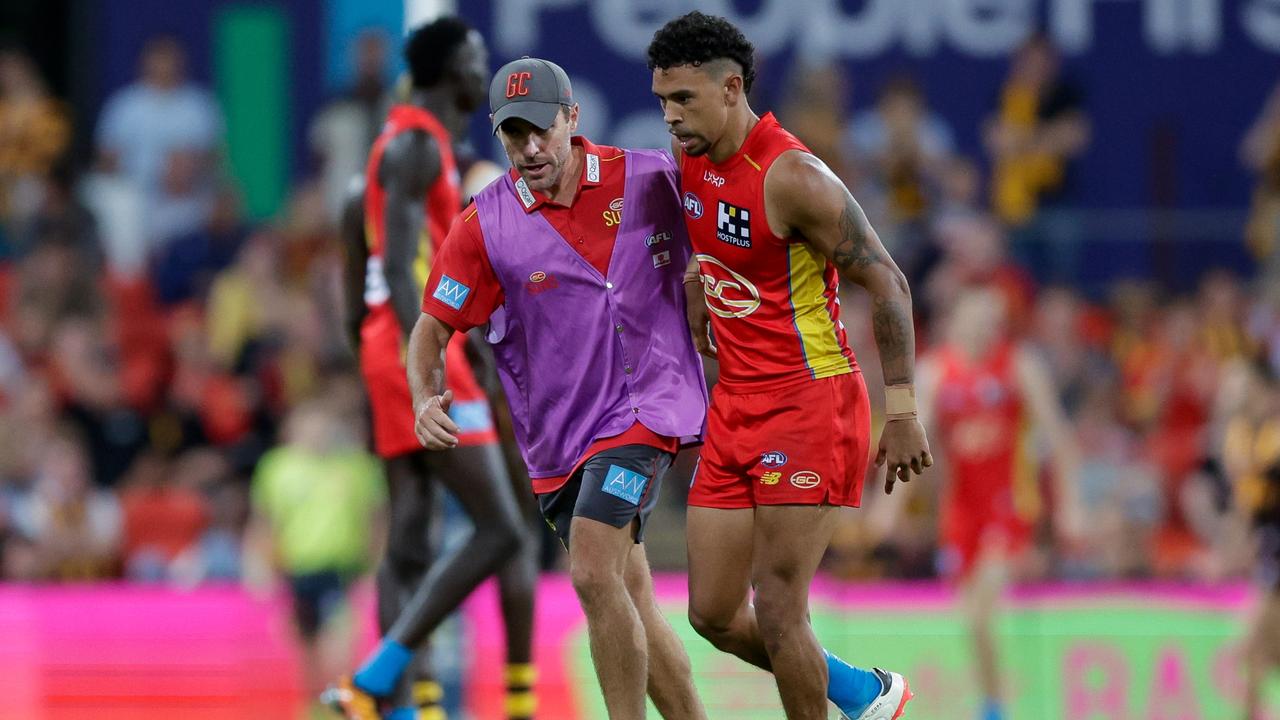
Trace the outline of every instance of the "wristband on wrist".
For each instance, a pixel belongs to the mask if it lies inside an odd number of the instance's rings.
[[[891,420],[909,419],[917,417],[917,407],[913,383],[902,384],[887,386],[885,390],[886,406],[886,419]]]

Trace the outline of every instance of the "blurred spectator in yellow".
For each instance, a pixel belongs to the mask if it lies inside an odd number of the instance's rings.
[[[1090,141],[1090,125],[1082,107],[1079,91],[1060,76],[1060,55],[1046,35],[1033,35],[1016,51],[994,115],[985,123],[984,140],[994,163],[992,182],[992,207],[998,218],[1012,226],[1022,226],[1033,218],[1041,202],[1062,189],[1067,179],[1071,160],[1081,153]]]
[[[213,205],[216,173],[224,134],[223,117],[215,99],[207,89],[187,79],[185,51],[175,38],[162,36],[150,40],[142,51],[139,80],[111,95],[103,107],[96,133],[99,170],[130,183],[132,192],[140,194],[141,237],[118,239],[124,243],[137,243],[137,247],[117,248],[127,265],[144,261],[149,251],[174,238],[202,227]]]
[[[60,102],[50,96],[33,62],[17,46],[0,46],[0,224],[20,223],[33,215],[40,203],[44,179],[67,148],[70,138],[70,124],[66,110]]]
[[[30,489],[14,498],[12,505],[12,526],[29,542],[34,562],[32,568],[38,578],[60,580],[90,580],[116,576],[118,572],[121,525],[120,507],[113,492],[94,488],[89,459],[83,440],[72,429],[62,429],[44,449],[36,476]]]
[[[1260,113],[1243,138],[1240,149],[1241,160],[1247,168],[1256,173],[1258,178],[1252,199],[1251,210],[1245,233],[1246,243],[1254,256],[1266,270],[1266,274],[1274,278],[1280,270],[1280,83],[1276,83]]]
[[[209,347],[213,357],[223,368],[230,369],[243,364],[244,357],[254,342],[263,340],[287,324],[285,294],[282,280],[280,241],[272,231],[259,231],[250,236],[241,248],[234,264],[216,276],[211,287],[207,304]]]
[[[1237,406],[1227,426],[1222,447],[1223,462],[1234,491],[1234,505],[1241,529],[1250,532],[1236,534],[1233,554],[1249,556],[1259,592],[1257,608],[1250,614],[1244,645],[1245,684],[1244,707],[1246,718],[1260,717],[1263,683],[1268,672],[1280,665],[1280,386],[1270,368],[1262,363],[1242,364],[1238,367],[1241,377]]]
[[[353,628],[346,610],[353,582],[373,568],[383,536],[386,491],[380,464],[365,449],[357,418],[345,402],[329,398],[304,402],[290,414],[283,431],[284,443],[263,456],[254,474],[251,496],[252,517],[246,543],[245,580],[259,591],[269,586],[277,573],[288,584],[293,600],[294,618],[305,649],[304,656],[308,688],[318,695],[328,678],[338,674],[353,662]]]
[[[1046,35],[1033,35],[1016,52],[993,114],[983,125],[984,142],[992,164],[991,207],[996,216],[1013,231],[1014,253],[1040,280],[1077,282],[1084,238],[1077,218],[1064,206],[1070,186],[1072,161],[1086,149],[1092,132],[1078,89],[1062,77],[1058,51]]]

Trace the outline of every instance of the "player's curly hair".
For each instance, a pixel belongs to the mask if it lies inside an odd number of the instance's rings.
[[[693,11],[670,21],[655,33],[647,52],[649,69],[664,69],[682,65],[696,66],[718,59],[730,59],[742,68],[745,93],[750,91],[755,77],[753,57],[755,48],[736,27],[724,18]]]
[[[463,20],[454,16],[445,16],[415,29],[407,38],[404,50],[404,56],[414,88],[433,88],[443,79],[449,62],[456,50],[465,43],[472,28]]]

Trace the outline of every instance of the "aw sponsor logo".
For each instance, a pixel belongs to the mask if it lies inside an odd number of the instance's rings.
[[[761,304],[761,297],[757,288],[748,280],[711,255],[699,254],[696,257],[699,263],[708,308],[718,316],[729,319],[746,317],[758,310]]]
[[[606,474],[602,487],[602,491],[620,498],[634,505],[638,505],[643,497],[648,483],[648,478],[636,472],[611,464]]]
[[[461,310],[470,292],[470,288],[446,275],[442,275],[433,297],[447,305],[455,310]]]
[[[558,280],[553,276],[541,271],[537,271],[530,274],[528,281],[525,285],[525,289],[530,293],[536,295],[559,287]]]
[[[820,476],[814,472],[805,470],[794,473],[790,478],[790,483],[794,486],[801,489],[810,489],[816,487],[820,484],[821,480]]]

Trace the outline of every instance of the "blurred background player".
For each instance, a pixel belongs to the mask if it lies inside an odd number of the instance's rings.
[[[497,571],[507,638],[508,716],[516,720],[533,716],[531,649],[532,613],[537,570],[534,537],[523,517],[499,449],[487,401],[475,378],[466,355],[466,335],[456,336],[450,345],[447,384],[456,398],[451,415],[461,428],[459,446],[446,453],[426,455],[414,435],[412,408],[403,360],[406,338],[414,322],[433,253],[462,204],[451,139],[463,131],[469,116],[484,100],[488,56],[481,36],[458,19],[447,16],[413,31],[404,51],[413,83],[405,102],[394,106],[370,154],[363,198],[364,233],[352,207],[343,215],[349,256],[346,277],[349,310],[361,318],[358,350],[373,409],[375,446],[386,463],[391,492],[391,527],[386,559],[379,573],[379,618],[385,637],[375,652],[353,676],[327,695],[349,718],[377,718],[377,706],[399,692],[392,717],[441,718],[439,685],[425,680],[412,685],[407,670],[424,640],[485,577]],[[438,479],[456,495],[476,526],[468,542],[434,564],[430,544],[433,489],[427,478]],[[353,298],[363,296],[364,313]]]
[[[896,720],[912,695],[902,674],[855,668],[820,647],[808,618],[810,585],[834,533],[840,506],[859,506],[870,443],[870,411],[866,388],[839,317],[839,278],[865,288],[873,304],[872,321],[887,388],[888,417],[875,462],[886,465],[885,492],[932,464],[923,428],[917,420],[913,388],[914,334],[908,284],[844,184],[771,114],[757,117],[746,99],[754,78],[754,47],[725,19],[694,11],[669,22],[656,33],[647,51],[654,95],[659,97],[681,170],[685,219],[694,253],[685,278],[694,341],[700,350],[720,358],[720,378],[711,399],[705,444],[689,495],[688,531],[690,622],[716,647],[773,673],[789,720],[826,718],[828,699],[850,720]],[[713,330],[719,353],[709,341]]]
[[[984,698],[980,720],[1005,719],[994,628],[999,601],[1011,578],[1025,568],[1041,503],[1032,429],[1047,440],[1054,460],[1056,528],[1063,537],[1076,538],[1081,530],[1073,483],[1078,473],[1079,452],[1047,369],[1038,356],[1011,337],[1006,328],[1005,297],[992,289],[963,289],[952,308],[943,344],[923,359],[918,370],[920,411],[938,445],[940,465],[948,469],[940,516],[940,572],[960,586],[962,608],[972,637],[978,680]],[[896,513],[891,512],[882,517],[890,523]],[[899,496],[892,505],[905,501]]]
[[[1244,383],[1239,396],[1239,407],[1226,425],[1223,444],[1223,460],[1234,487],[1235,504],[1243,524],[1251,529],[1251,538],[1240,546],[1252,549],[1256,555],[1255,574],[1260,596],[1248,627],[1244,650],[1245,672],[1244,720],[1262,720],[1262,688],[1268,672],[1280,664],[1280,388],[1273,370],[1261,361],[1239,367]]]

